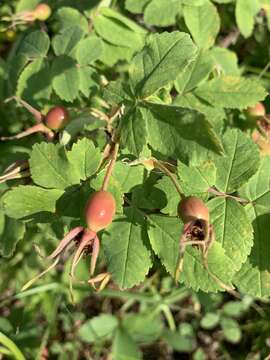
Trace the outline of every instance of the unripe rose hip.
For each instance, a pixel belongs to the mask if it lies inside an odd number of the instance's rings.
[[[116,211],[116,205],[115,200],[113,196],[110,192],[101,190],[93,193],[88,202],[85,211],[85,216],[88,227],[91,231],[97,232],[101,230],[106,228],[112,221]]]
[[[192,196],[191,196],[181,200],[178,206],[178,213],[179,217],[183,220],[184,223],[195,220],[203,220],[207,222],[209,222],[209,210],[202,200],[196,197]]]
[[[35,19],[43,21],[47,20],[50,16],[51,14],[51,10],[50,6],[44,3],[41,3],[37,5],[34,11],[34,13]]]
[[[67,110],[62,106],[57,106],[52,108],[51,108],[45,117],[45,122],[46,126],[52,130],[59,130],[63,128],[67,123],[69,120],[69,114]]]
[[[266,111],[264,106],[263,103],[259,102],[254,106],[248,108],[247,111],[248,116],[253,117],[251,118],[264,117],[266,115]]]

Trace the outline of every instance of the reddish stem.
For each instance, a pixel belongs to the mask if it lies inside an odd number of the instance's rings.
[[[99,255],[100,247],[100,242],[98,236],[96,235],[94,239],[93,246],[91,261],[90,268],[90,275],[92,276],[94,274],[97,261],[98,255]]]
[[[20,139],[24,137],[28,136],[34,133],[38,133],[38,132],[46,134],[49,139],[51,139],[54,137],[54,133],[42,123],[39,123],[18,134],[13,136],[7,137],[0,137],[1,142],[2,141],[11,140]]]
[[[19,97],[18,96],[14,96],[4,101],[7,102],[8,102],[13,99],[19,103],[34,116],[38,124],[44,120],[44,115],[38,110],[33,107],[28,103]]]
[[[119,143],[115,143],[114,148],[112,153],[112,157],[111,159],[105,175],[101,189],[101,190],[106,191],[107,191],[108,186],[110,178],[112,174],[114,166],[116,162],[119,148]]]

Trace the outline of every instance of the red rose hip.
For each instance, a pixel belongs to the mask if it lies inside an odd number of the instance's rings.
[[[207,222],[209,222],[209,210],[202,200],[196,197],[192,196],[191,196],[181,200],[178,206],[178,213],[179,217],[183,220],[184,223],[195,220],[203,220]]]
[[[93,193],[88,202],[85,211],[85,216],[88,227],[91,231],[97,232],[101,230],[106,228],[112,221],[116,211],[116,205],[115,200],[113,196],[110,192],[101,190],[97,192]]]
[[[52,130],[59,130],[63,128],[67,123],[69,120],[69,114],[67,110],[62,106],[57,106],[52,108],[51,108],[45,117],[45,122],[46,126]]]

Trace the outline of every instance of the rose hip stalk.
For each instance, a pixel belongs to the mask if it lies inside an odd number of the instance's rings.
[[[67,124],[69,120],[69,114],[67,110],[62,106],[56,106],[51,108],[45,116],[43,115],[37,110],[23,100],[18,98],[14,98],[17,100],[31,113],[33,114],[36,120],[37,124],[18,134],[14,136],[6,137],[0,137],[1,141],[19,139],[27,136],[34,133],[42,133],[46,135],[48,139],[52,140],[55,136],[54,132],[61,130]]]
[[[89,251],[90,247],[92,251],[90,270],[91,277],[94,273],[100,247],[100,242],[97,233],[101,230],[105,229],[112,222],[116,209],[116,204],[113,196],[110,192],[103,190],[92,193],[85,208],[85,217],[87,225],[85,230],[81,225],[71,230],[61,241],[55,251],[47,258],[51,260],[55,260],[51,266],[36,277],[23,286],[22,291],[26,290],[30,286],[38,279],[50,270],[56,266],[59,260],[60,256],[71,242],[73,240],[77,237],[80,236],[79,242],[72,261],[70,275],[73,280],[75,269],[84,253]]]
[[[6,21],[11,22],[11,23],[10,27],[14,27],[20,25],[26,24],[28,23],[32,23],[37,20],[41,21],[45,21],[50,17],[52,12],[50,6],[44,3],[39,3],[34,10],[27,10],[14,14],[10,17],[4,17],[3,20]]]

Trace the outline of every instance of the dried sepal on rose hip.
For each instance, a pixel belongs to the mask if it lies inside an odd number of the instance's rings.
[[[71,230],[60,242],[58,246],[52,254],[47,258],[55,261],[50,267],[26,284],[25,285],[22,290],[25,290],[48,271],[57,265],[61,255],[72,241],[75,240],[77,247],[72,261],[70,275],[72,280],[74,276],[75,269],[84,253],[92,252],[90,268],[91,277],[94,273],[100,248],[100,242],[97,233],[110,225],[113,220],[116,210],[116,203],[113,195],[107,191],[101,190],[96,192],[95,192],[90,196],[85,209],[85,217],[87,228],[79,226]],[[94,283],[96,279],[92,279],[89,283]]]
[[[19,101],[26,107],[35,117],[37,124],[18,134],[13,136],[7,137],[0,137],[1,141],[20,139],[35,133],[44,133],[50,141],[54,138],[56,132],[60,131],[64,127],[66,126],[70,119],[68,110],[62,106],[55,106],[50,109],[45,116],[43,115],[37,110],[33,108],[28,104],[21,100]]]
[[[5,170],[3,174],[3,175],[0,176],[0,184],[10,180],[19,179],[25,178],[30,176],[29,164],[27,160],[19,160],[9,165]]]
[[[27,10],[19,12],[15,14],[10,17],[11,25],[11,27],[14,27],[18,25],[22,25],[28,23],[32,23],[37,20],[41,21],[45,21],[50,17],[52,12],[50,7],[48,4],[44,3],[39,3],[34,10]]]
[[[214,232],[213,227],[210,223],[210,219],[209,210],[205,203],[199,198],[194,196],[189,196],[191,197],[186,197],[181,200],[178,206],[178,216],[183,220],[184,225],[182,233],[180,237],[179,246],[179,259],[175,275],[175,279],[178,281],[181,272],[183,267],[183,258],[186,245],[192,245],[199,246],[202,252],[203,257],[206,258],[209,250],[214,240]]]

